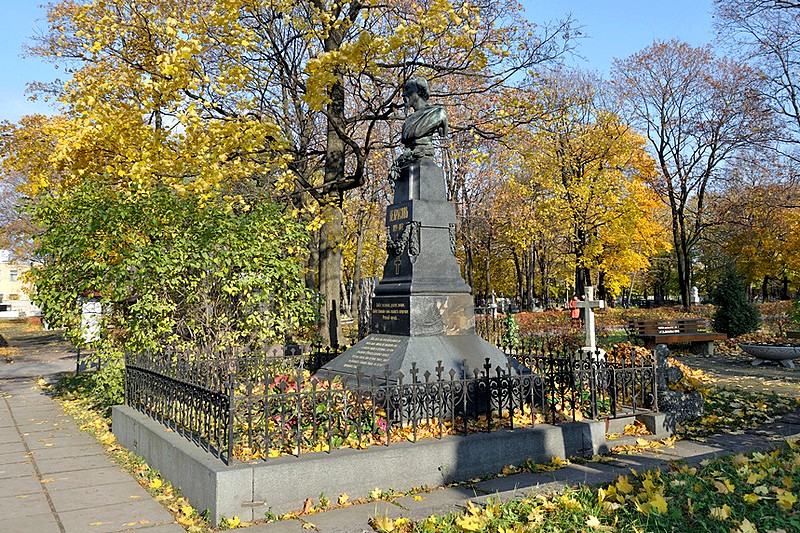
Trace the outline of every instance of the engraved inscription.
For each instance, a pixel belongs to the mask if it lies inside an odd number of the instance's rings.
[[[379,338],[368,338],[363,345],[358,347],[358,351],[350,357],[349,361],[342,366],[356,371],[359,365],[368,366],[378,366],[382,367],[389,363],[389,359],[401,342],[401,339]]]
[[[403,232],[407,225],[411,220],[411,207],[407,202],[406,204],[392,205],[388,206],[386,216],[386,225],[393,238],[397,239],[399,235]]]
[[[404,205],[403,207],[397,208],[390,210],[388,214],[390,222],[404,221],[409,218],[408,207]]]
[[[409,315],[409,310],[407,302],[398,302],[376,301],[375,300],[373,308],[373,314],[379,316],[382,320],[389,321],[397,321],[402,319],[404,315]]]

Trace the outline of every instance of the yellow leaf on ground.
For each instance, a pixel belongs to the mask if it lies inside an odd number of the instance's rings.
[[[733,487],[727,479],[725,483],[718,481],[714,481],[714,486],[719,494],[727,494],[732,492]]]
[[[593,515],[589,515],[585,523],[587,527],[594,529],[598,529],[602,528],[602,524],[601,523],[597,517]]]
[[[761,497],[754,493],[748,493],[750,494],[745,494],[743,497],[744,501],[748,504],[753,504],[759,501]]]
[[[162,480],[159,478],[155,478],[148,484],[149,488],[154,489],[159,489],[163,484]]]
[[[740,525],[736,533],[758,533],[758,531],[754,524],[752,524],[746,517]]]
[[[620,476],[617,481],[615,486],[616,486],[617,491],[626,494],[630,493],[633,489],[633,486],[629,482],[627,476]]]
[[[790,510],[792,508],[793,504],[797,502],[797,498],[791,491],[784,491],[779,492],[777,499],[777,504],[781,507],[786,510]]]
[[[710,509],[710,516],[718,520],[724,521],[730,518],[731,514],[731,507],[725,503],[722,507],[715,507]]]
[[[666,513],[668,506],[666,501],[662,495],[659,493],[654,495],[653,499],[649,502],[651,506],[654,510],[660,514]]]

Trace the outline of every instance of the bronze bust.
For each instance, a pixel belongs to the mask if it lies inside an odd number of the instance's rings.
[[[412,159],[419,159],[423,157],[429,157],[433,156],[432,141],[433,136],[437,131],[443,136],[447,134],[448,124],[445,111],[442,107],[429,105],[427,101],[429,97],[429,86],[427,80],[421,77],[412,77],[405,84],[403,94],[404,103],[407,110],[411,108],[415,111],[406,118],[403,126],[401,140],[407,151],[411,152]]]
[[[426,79],[422,77],[416,76],[408,79],[404,85],[403,98],[406,110],[413,109],[413,113],[407,116],[403,125],[401,136],[401,141],[406,150],[395,160],[389,173],[389,180],[393,183],[399,176],[400,168],[420,159],[432,157],[434,152],[432,144],[433,137],[437,132],[444,137],[448,131],[448,122],[444,107],[428,105],[428,99],[430,95],[429,85]]]

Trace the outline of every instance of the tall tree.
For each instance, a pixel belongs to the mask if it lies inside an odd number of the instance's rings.
[[[720,33],[720,41],[737,57],[754,67],[763,75],[766,82],[762,94],[774,109],[785,119],[791,134],[782,140],[795,145],[800,143],[800,3],[777,0],[773,1],[757,0],[715,0],[716,26]]]
[[[529,143],[522,150],[533,186],[550,192],[543,200],[551,204],[549,215],[561,219],[560,224],[569,228],[567,244],[574,268],[574,288],[581,295],[585,285],[591,285],[590,270],[597,270],[601,296],[618,294],[629,272],[634,272],[647,266],[647,258],[664,248],[658,225],[653,219],[654,207],[652,192],[644,185],[654,174],[654,162],[645,149],[645,141],[604,105],[599,80],[579,72],[558,72],[546,80],[542,92],[547,101],[543,108],[552,110],[546,118],[538,122]]]
[[[325,302],[322,333],[328,337],[328,317],[336,318],[339,310],[342,262],[342,205],[345,192],[364,184],[365,166],[373,148],[390,146],[375,128],[395,116],[402,82],[415,71],[421,71],[446,90],[457,91],[459,77],[481,81],[468,93],[485,92],[506,83],[513,74],[553,59],[565,50],[568,22],[553,28],[536,28],[525,22],[515,0],[476,3],[427,0],[421,3],[359,1],[279,0],[109,0],[86,2],[64,0],[49,8],[50,31],[33,51],[56,61],[70,60],[74,75],[66,89],[52,87],[76,121],[69,143],[87,153],[100,144],[113,173],[147,175],[180,186],[212,190],[221,180],[252,179],[262,188],[262,194],[283,193],[315,216],[318,248],[311,253],[319,290]],[[179,136],[195,147],[180,164],[196,169],[190,172],[157,163],[175,159],[162,146]],[[107,128],[115,139],[106,141],[99,132]]]
[[[652,185],[671,211],[672,236],[676,258],[682,305],[689,307],[694,249],[706,227],[706,196],[710,182],[720,176],[721,169],[739,149],[762,145],[775,136],[773,115],[763,98],[762,81],[750,68],[729,59],[716,57],[709,47],[697,48],[685,43],[674,40],[667,42],[659,41],[626,59],[614,63],[613,83],[629,112],[633,125],[643,131],[656,158],[659,172]]]

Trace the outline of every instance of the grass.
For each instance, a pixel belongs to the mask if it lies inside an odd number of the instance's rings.
[[[800,447],[797,442],[789,442],[786,448],[770,453],[743,454],[703,462],[696,467],[677,462],[669,464],[669,471],[630,472],[604,487],[571,489],[552,495],[532,495],[504,503],[491,501],[484,505],[469,504],[464,512],[431,517],[420,522],[373,521],[375,531],[395,531],[399,533],[484,531],[501,532],[600,531],[637,532],[702,531],[743,533],[800,531],[800,509],[796,494],[800,481]]]

